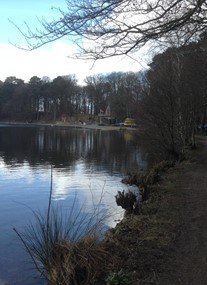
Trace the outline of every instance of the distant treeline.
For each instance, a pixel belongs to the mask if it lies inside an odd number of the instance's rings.
[[[142,73],[135,73],[131,72],[125,73],[119,72],[106,75],[99,74],[85,78],[85,86],[79,86],[74,75],[63,76],[59,76],[53,80],[46,77],[41,79],[36,76],[32,77],[27,84],[22,80],[15,77],[8,77],[4,82],[0,82],[0,119],[33,120],[47,119],[50,120],[60,120],[62,117],[67,118],[80,113],[87,114],[90,116],[95,116],[99,114],[101,109],[104,113],[109,105],[111,113],[115,118],[123,119],[127,116],[134,117],[136,112],[142,85]]]

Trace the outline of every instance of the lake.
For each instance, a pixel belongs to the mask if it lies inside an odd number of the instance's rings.
[[[39,278],[30,259],[14,231],[14,227],[20,231],[34,220],[33,211],[44,212],[47,208],[51,182],[51,170],[52,172],[52,204],[60,206],[65,212],[72,207],[75,198],[76,211],[84,206],[84,213],[89,213],[93,207],[99,207],[99,212],[108,213],[105,223],[106,228],[115,226],[117,220],[121,219],[123,212],[121,208],[117,206],[114,198],[118,190],[128,189],[126,185],[122,184],[121,180],[127,171],[135,168],[146,169],[147,161],[140,147],[137,146],[130,132],[116,130],[112,131],[57,127],[9,125],[0,125],[0,252],[0,284],[15,285],[40,285],[44,282]]]

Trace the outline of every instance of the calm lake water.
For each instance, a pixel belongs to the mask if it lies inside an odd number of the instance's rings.
[[[90,212],[91,208],[98,205],[100,212],[108,212],[109,216],[105,223],[105,227],[113,227],[122,214],[121,208],[116,206],[114,195],[119,191],[127,188],[120,181],[128,170],[135,168],[147,168],[147,162],[140,148],[136,145],[130,134],[122,131],[108,131],[70,128],[18,126],[0,125],[0,250],[0,284],[17,285],[39,285],[43,284],[33,267],[30,259],[23,248],[13,229],[21,230],[33,220],[32,210],[44,212],[47,207],[51,180],[51,166],[53,179],[53,192],[52,196],[53,204],[60,206],[66,211],[70,209],[76,199],[77,212],[83,206],[85,212]]]

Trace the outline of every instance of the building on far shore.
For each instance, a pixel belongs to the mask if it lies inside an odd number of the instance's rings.
[[[108,105],[105,111],[101,109],[100,108],[100,113],[98,114],[99,118],[99,125],[108,125],[115,124],[115,119],[112,115],[111,117],[111,109],[109,105]]]

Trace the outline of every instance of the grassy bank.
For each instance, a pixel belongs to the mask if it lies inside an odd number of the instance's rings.
[[[187,158],[162,172],[159,180],[150,186],[149,198],[141,204],[140,215],[128,215],[112,230],[108,232],[105,242],[108,246],[110,252],[120,260],[114,271],[119,272],[120,270],[130,277],[130,281],[123,284],[138,284],[142,285],[153,284],[171,284],[169,280],[174,277],[175,271],[174,264],[177,257],[175,254],[175,249],[181,233],[183,222],[181,218],[181,212],[185,210],[185,197],[179,186],[180,180],[183,179],[190,168],[194,165],[198,155],[202,150],[202,143],[199,143],[199,149],[188,153]]]

